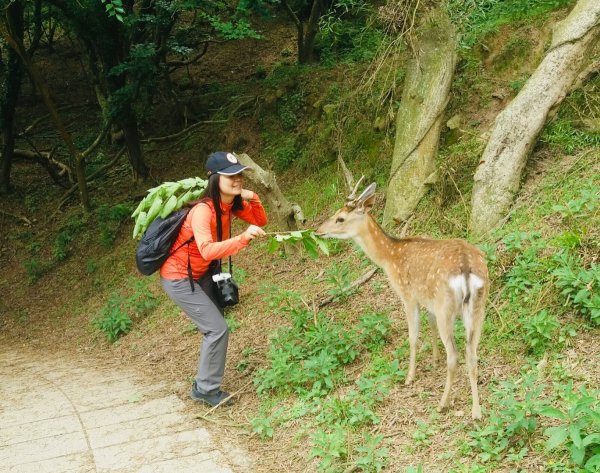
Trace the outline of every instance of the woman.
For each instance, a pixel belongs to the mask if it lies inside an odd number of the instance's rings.
[[[255,238],[266,234],[260,227],[266,225],[267,219],[264,209],[257,194],[244,188],[242,173],[247,167],[240,164],[232,153],[216,152],[209,155],[206,166],[209,177],[205,197],[191,209],[173,246],[177,248],[194,235],[192,243],[179,248],[164,263],[160,271],[162,285],[168,295],[192,320],[204,335],[199,358],[197,373],[191,391],[191,397],[195,400],[206,402],[212,406],[231,401],[227,392],[221,390],[228,342],[228,328],[223,316],[223,311],[213,294],[212,272],[209,268],[210,262],[234,255],[244,248]],[[234,237],[230,236],[230,223],[233,215],[251,224],[244,232]],[[188,272],[188,260],[191,264],[194,287],[191,287]],[[222,235],[221,242],[217,237],[220,231]]]

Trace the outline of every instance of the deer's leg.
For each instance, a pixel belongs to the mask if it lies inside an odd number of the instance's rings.
[[[452,315],[447,307],[440,307],[436,313],[437,315],[438,331],[445,348],[447,357],[447,376],[445,388],[439,406],[439,410],[445,409],[449,406],[450,395],[456,372],[458,355],[455,343],[454,334],[453,319]]]
[[[439,360],[439,353],[438,342],[439,336],[437,324],[435,317],[435,315],[428,311],[428,317],[431,334],[432,351],[433,361],[436,366]]]
[[[418,304],[411,302],[405,302],[406,315],[408,324],[409,338],[410,352],[409,369],[405,384],[408,385],[412,383],[415,377],[416,365],[417,344],[419,332],[419,309]]]
[[[472,397],[472,419],[481,419],[481,410],[479,401],[478,386],[478,357],[477,353],[484,317],[484,303],[480,298],[476,298],[472,306],[465,307],[465,312],[463,318],[465,327],[466,341],[466,362]]]

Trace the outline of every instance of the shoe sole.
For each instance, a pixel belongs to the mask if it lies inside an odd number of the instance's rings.
[[[210,402],[204,398],[200,397],[195,397],[194,395],[190,395],[190,398],[195,401],[204,403],[212,407],[221,406],[229,406],[233,404],[233,400],[232,400],[231,396],[229,396],[220,402],[216,404],[214,404]]]

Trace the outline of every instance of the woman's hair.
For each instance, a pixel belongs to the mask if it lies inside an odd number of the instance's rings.
[[[208,178],[208,184],[204,195],[204,199],[211,199],[213,203],[216,214],[217,235],[222,235],[221,208],[221,197],[219,187],[220,175],[215,173]],[[234,196],[232,211],[239,211],[243,210],[243,202],[240,195]]]

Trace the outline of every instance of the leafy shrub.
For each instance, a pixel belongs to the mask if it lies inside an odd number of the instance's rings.
[[[545,388],[533,373],[529,373],[524,379],[522,383],[507,381],[493,389],[492,402],[497,407],[491,411],[487,422],[468,434],[472,438],[468,442],[469,446],[479,452],[478,456],[479,460],[485,463],[491,460],[498,460],[509,454],[522,454],[523,449],[527,451],[530,439],[537,428],[539,423],[537,415],[542,407],[547,406],[548,401],[542,398],[541,394]]]
[[[600,470],[600,390],[589,392],[585,387],[581,387],[578,392],[574,390],[572,382],[560,387],[560,392],[559,396],[565,404],[563,408],[546,407],[540,411],[540,415],[560,421],[560,425],[546,428],[543,433],[547,437],[546,449],[550,451],[561,449],[565,449],[569,452],[572,463],[590,472]]]
[[[524,318],[523,326],[524,332],[524,339],[532,353],[537,354],[542,353],[555,338],[555,334],[560,325],[555,315],[549,313],[545,309],[535,314]]]
[[[329,471],[336,460],[342,460],[348,457],[348,434],[340,425],[334,425],[326,430],[320,429],[315,432],[311,438],[313,446],[309,454],[310,458],[320,457],[319,469]]]
[[[127,333],[131,330],[133,323],[132,317],[137,316],[142,316],[146,314],[157,306],[157,299],[149,289],[146,281],[133,278],[128,281],[128,287],[131,291],[131,295],[126,297],[116,293],[111,294],[106,304],[92,321],[93,327],[102,332],[103,332],[109,342],[113,343],[121,336]]]
[[[371,472],[381,472],[387,464],[389,456],[389,449],[386,447],[379,448],[384,440],[384,435],[373,435],[368,432],[364,433],[362,438],[355,450],[358,457],[355,462],[355,463],[359,470]]]
[[[269,367],[258,370],[255,382],[259,393],[274,390],[285,393],[294,392],[309,398],[319,397],[330,391],[343,376],[342,366],[355,360],[363,346],[376,346],[383,341],[390,324],[385,315],[376,313],[366,315],[363,321],[351,329],[347,329],[342,325],[333,321],[321,313],[315,314],[303,308],[288,308],[286,313],[290,316],[293,325],[292,329],[285,327],[280,328],[273,339],[268,353]]]
[[[27,276],[27,282],[31,285],[38,281],[43,275],[46,271],[48,267],[35,258],[30,258],[23,263]]]
[[[127,204],[118,204],[113,206],[103,205],[99,206],[96,210],[99,222],[100,236],[100,244],[106,248],[110,248],[116,239],[118,230],[120,227],[121,223],[128,220],[133,210],[132,206]]]
[[[587,270],[582,267],[579,259],[565,252],[563,252],[555,256],[555,260],[558,264],[558,268],[553,271],[552,275],[556,277],[556,283],[558,287],[562,289],[561,294],[566,297],[566,303],[572,306],[581,314],[586,317],[595,325],[600,325],[600,265],[592,263]]]
[[[545,241],[540,238],[540,234],[536,232],[515,232],[505,236],[502,241],[505,247],[506,253],[510,256],[514,256],[514,261],[509,270],[505,273],[503,277],[510,295],[513,300],[518,299],[527,298],[527,295],[540,289],[544,280],[544,276],[546,272],[546,267],[538,254],[545,245]]]
[[[294,144],[294,139],[288,138],[277,144],[282,145],[274,150],[273,156],[274,166],[276,170],[283,170],[288,168],[298,157],[299,153]]]
[[[53,254],[54,258],[59,261],[64,261],[68,256],[68,250],[69,244],[73,241],[74,237],[71,233],[65,230],[59,232],[54,241]]]
[[[278,102],[277,111],[281,126],[285,130],[292,130],[296,128],[299,122],[302,109],[305,103],[305,93],[302,89],[298,89],[283,96]]]
[[[112,343],[116,341],[120,336],[128,333],[131,329],[133,322],[128,313],[124,312],[123,302],[117,295],[113,294],[110,298],[98,317],[95,318],[92,322],[94,327],[104,333],[108,341]]]

